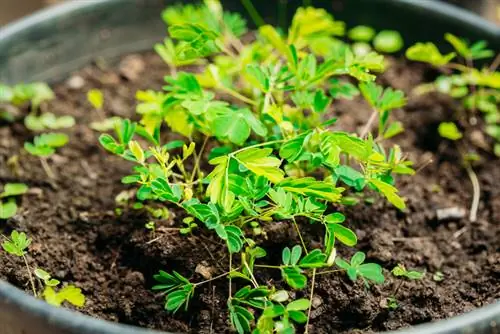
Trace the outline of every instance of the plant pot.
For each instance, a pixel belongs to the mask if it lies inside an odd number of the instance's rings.
[[[164,38],[165,28],[159,14],[165,5],[174,1],[137,0],[133,1],[107,0],[71,1],[46,10],[0,29],[0,82],[10,83],[37,81],[57,81],[72,71],[82,67],[97,57],[111,59],[127,53],[151,49],[152,45]],[[395,29],[401,32],[408,44],[418,41],[432,41],[439,45],[444,32],[453,32],[472,40],[483,39],[489,41],[491,49],[500,50],[500,29],[476,16],[454,7],[433,1],[401,0],[349,0],[344,2],[333,1],[314,1],[314,6],[334,9],[336,17],[345,21],[350,26],[361,24],[370,25],[378,29]],[[0,332],[8,334],[37,334],[90,333],[94,334],[159,333],[152,331],[99,320],[70,311],[53,307],[24,293],[6,282],[0,282]],[[500,302],[451,319],[423,325],[401,331],[408,333],[497,333],[500,322]],[[281,0],[277,6],[270,6],[263,1],[255,1],[257,9],[262,13],[267,22],[286,23],[300,2],[291,0],[286,7]],[[238,1],[228,2],[224,5],[228,10],[244,12]]]

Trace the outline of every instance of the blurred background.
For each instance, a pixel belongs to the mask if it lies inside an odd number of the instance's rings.
[[[5,24],[11,21],[26,15],[41,8],[52,5],[66,0],[0,0],[0,27]],[[417,1],[445,1],[467,9],[472,11],[495,23],[500,26],[500,0],[414,0]],[[71,0],[74,1],[97,1],[95,0]],[[132,0],[122,0],[125,1],[134,1]]]

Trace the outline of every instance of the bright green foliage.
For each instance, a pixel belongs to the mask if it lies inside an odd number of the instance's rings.
[[[374,37],[376,32],[375,31],[372,27],[361,25],[359,25],[349,30],[347,35],[351,40],[361,42],[370,42]]]
[[[349,278],[354,282],[359,276],[364,280],[365,284],[368,284],[367,280],[371,281],[375,283],[380,284],[384,282],[384,277],[382,273],[382,269],[380,265],[373,263],[364,263],[365,259],[365,254],[361,252],[356,252],[352,257],[350,263],[337,257],[337,259],[335,263],[341,268],[345,270]]]
[[[104,104],[104,96],[102,91],[98,89],[91,89],[87,94],[87,99],[90,104],[96,109],[102,109]]]
[[[27,237],[24,232],[20,232],[13,230],[10,235],[10,239],[5,240],[2,244],[2,248],[8,253],[15,256],[21,257],[25,255],[27,249],[31,243],[32,239]]]
[[[495,55],[494,51],[487,49],[487,42],[482,40],[478,41],[473,44],[469,46],[467,41],[454,35],[450,33],[446,33],[444,38],[450,43],[458,54],[464,58],[468,60],[475,60],[489,58]]]
[[[229,271],[196,284],[176,272],[161,272],[154,277],[159,283],[153,288],[166,294],[165,309],[173,312],[187,308],[197,286],[217,278],[225,277],[232,282],[227,304],[230,321],[238,333],[292,332],[296,325],[307,322],[306,310],[310,307],[308,299],[292,300],[286,290],[278,290],[273,286],[261,286],[256,271],[277,269],[287,290],[306,289],[311,274],[331,268],[335,262],[337,244],[355,248],[358,239],[345,216],[332,210],[332,203],[338,210],[353,197],[352,192],[378,192],[397,208],[405,209],[404,200],[398,194],[394,179],[397,174],[412,175],[414,171],[399,147],[384,148],[384,140],[403,131],[401,122],[389,122],[390,112],[406,103],[403,92],[374,85],[376,74],[384,69],[384,57],[374,52],[354,54],[346,43],[335,38],[344,34],[344,26],[324,10],[307,7],[298,10],[286,34],[266,24],[260,26],[255,40],[243,45],[237,38],[246,32],[242,17],[224,12],[218,1],[208,0],[202,5],[170,6],[162,15],[169,26],[170,38],[154,48],[171,68],[162,91],[137,91],[139,123],[123,120],[115,125],[115,135],[102,134],[98,140],[106,150],[133,163],[132,173],[122,178],[122,183],[137,186],[135,207],[146,208],[145,201],[153,201],[155,206],[181,209],[179,228],[181,234],[211,233],[225,245]],[[303,224],[315,224],[324,231],[324,242],[321,248],[308,250],[305,242],[282,251],[282,261],[277,265],[261,264],[268,254],[252,237],[265,233],[264,227],[278,221],[293,224],[299,235]],[[379,136],[360,136],[338,130],[343,127],[331,115],[335,99],[356,97],[360,91],[379,117]],[[383,279],[380,265],[359,263],[354,258],[350,274],[381,283]],[[165,144],[161,142],[160,129],[165,128],[183,137]],[[194,63],[201,66],[197,73],[190,73],[182,66]],[[354,84],[339,76],[349,75]]]
[[[438,131],[441,137],[452,140],[454,141],[462,138],[463,136],[459,129],[457,127],[455,123],[451,122],[444,122],[439,124]]]
[[[153,290],[163,291],[167,294],[165,308],[169,311],[177,312],[184,304],[186,310],[188,306],[189,300],[193,295],[195,286],[188,281],[185,277],[174,271],[173,274],[169,274],[161,270],[154,278],[158,283],[157,285],[153,286]]]
[[[437,67],[443,66],[449,63],[456,55],[454,52],[452,52],[446,55],[441,54],[439,50],[436,45],[430,42],[425,43],[417,43],[407,49],[406,53],[406,57],[411,60],[425,62]]]
[[[382,30],[377,34],[373,40],[373,44],[375,49],[380,52],[389,53],[393,53],[397,52],[403,48],[404,42],[402,37],[399,32],[392,30]]]
[[[399,122],[389,123],[389,120],[392,110],[403,107],[407,101],[402,91],[389,88],[384,88],[372,82],[364,82],[359,84],[359,89],[367,102],[378,112],[379,120],[379,136],[383,136],[385,138],[390,138],[404,131],[402,124]]]
[[[391,272],[394,276],[399,277],[404,277],[411,280],[418,280],[423,278],[425,274],[424,272],[414,271],[410,271],[405,268],[402,264],[398,264],[397,266],[393,268]]]
[[[27,142],[24,143],[24,147],[27,152],[33,155],[41,157],[46,157],[51,155],[55,153],[56,149],[65,145],[66,145],[69,140],[68,135],[61,133],[47,133],[34,137],[33,143]]]
[[[22,195],[27,192],[28,188],[25,184],[19,183],[9,183],[4,186],[3,190],[0,194],[0,219],[7,219],[14,216],[17,211],[17,206],[15,201],[16,200],[10,197]],[[7,201],[3,200],[4,198],[8,198]]]
[[[69,128],[73,127],[75,123],[75,119],[71,116],[64,116],[58,117],[52,113],[44,113],[38,116],[31,114],[25,117],[24,122],[26,127],[32,131],[36,131],[55,130]]]
[[[8,109],[3,109],[1,104],[9,104],[17,108],[22,106],[29,102],[31,106],[32,113],[35,113],[43,102],[48,101],[54,98],[54,94],[47,84],[38,82],[28,84],[18,84],[11,87],[0,83],[0,120],[3,120],[11,122],[15,120],[16,115],[8,111]]]
[[[67,285],[57,291],[51,286],[46,286],[43,292],[43,296],[46,302],[51,305],[58,307],[62,305],[62,303],[67,302],[77,307],[83,307],[85,304],[85,297],[82,293],[80,288],[78,288],[73,285]]]
[[[52,278],[50,274],[44,270],[39,268],[38,268],[34,270],[34,272],[35,276],[42,280],[46,286],[53,287],[54,287],[60,284],[60,281],[56,279]]]

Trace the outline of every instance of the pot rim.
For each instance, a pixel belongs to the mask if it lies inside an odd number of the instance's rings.
[[[7,282],[0,280],[0,301],[36,315],[45,318],[52,324],[67,330],[76,330],[80,333],[129,334],[167,334],[168,332],[153,330],[99,319],[81,313],[62,308],[56,308],[28,294]],[[418,325],[414,327],[406,328],[396,331],[397,333],[416,334],[434,333],[439,334],[465,332],[472,330],[481,322],[486,327],[495,327],[500,317],[500,300],[491,304],[451,318]],[[65,2],[36,12],[6,25],[0,29],[0,41],[9,39],[26,29],[36,26],[41,23],[75,12],[97,6],[103,6],[119,0],[95,0],[79,1],[75,0]],[[446,3],[434,1],[410,0],[394,0],[420,11],[428,11],[446,18],[461,21],[470,26],[487,34],[500,37],[500,28],[477,15],[468,11]]]

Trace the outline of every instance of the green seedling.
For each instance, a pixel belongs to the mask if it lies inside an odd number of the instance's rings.
[[[3,190],[0,194],[0,219],[7,219],[14,216],[17,211],[17,205],[13,197],[21,195],[27,192],[28,188],[26,184],[20,183],[9,183],[5,185]]]
[[[2,247],[8,254],[22,258],[25,264],[32,290],[34,296],[37,297],[37,292],[35,286],[35,282],[31,273],[31,269],[28,263],[26,256],[26,252],[32,241],[32,239],[27,237],[24,232],[20,232],[13,230],[9,238],[3,235],[1,236],[5,239],[2,243]]]
[[[391,270],[392,276],[399,278],[404,278],[410,280],[421,280],[425,275],[426,273],[412,270],[407,270],[403,264],[399,264]],[[397,307],[398,305],[396,297],[397,293],[404,282],[404,280],[400,280],[398,284],[395,287],[392,293],[392,297],[387,298],[389,309],[392,301],[393,306]]]
[[[399,32],[392,30],[383,30],[378,33],[373,40],[373,44],[376,51],[387,53],[394,53],[399,51],[404,47],[404,42],[402,37]]]
[[[44,113],[39,116],[32,114],[27,115],[24,120],[25,126],[29,129],[33,131],[58,130],[73,127],[75,123],[75,119],[71,116],[64,116],[58,117],[51,113]]]
[[[56,178],[54,174],[47,161],[47,158],[55,153],[57,148],[63,147],[69,141],[69,137],[65,134],[61,133],[49,133],[43,134],[34,137],[33,143],[27,142],[24,143],[24,149],[29,153],[34,156],[39,157],[43,167],[48,177],[52,179]]]
[[[77,288],[72,285],[67,285],[57,291],[54,289],[61,283],[59,280],[52,278],[50,274],[42,269],[38,268],[34,271],[36,277],[38,277],[43,283],[44,287],[42,295],[47,303],[56,307],[60,307],[65,301],[77,307],[83,307],[85,303],[85,296],[81,293],[81,289]]]
[[[28,84],[20,84],[13,86],[8,86],[0,83],[0,120],[11,122],[15,120],[17,115],[20,114],[19,108],[28,103],[31,105],[31,111],[30,115],[35,115],[43,102],[48,101],[54,98],[54,94],[47,84],[38,82],[34,83]]]
[[[183,222],[177,226],[182,234],[191,234],[196,227],[202,233],[214,233],[226,247],[228,270],[207,280],[197,282],[176,272],[159,271],[154,289],[165,293],[165,308],[173,313],[188,308],[198,286],[222,277],[228,280],[227,309],[233,328],[240,333],[292,332],[297,325],[307,325],[316,276],[346,271],[351,280],[361,279],[366,283],[383,283],[382,267],[374,263],[364,263],[365,255],[359,252],[348,262],[337,258],[337,245],[356,247],[357,237],[347,217],[331,208],[364,203],[352,199],[372,197],[375,202],[381,196],[399,210],[405,210],[405,200],[397,194],[396,175],[410,175],[414,172],[398,146],[384,147],[386,139],[403,131],[401,124],[389,121],[391,111],[404,105],[406,101],[403,92],[374,85],[377,73],[384,69],[384,57],[373,51],[359,55],[337,37],[344,35],[345,25],[324,10],[311,7],[299,8],[292,20],[289,29],[281,32],[271,25],[261,24],[254,40],[242,46],[238,39],[248,29],[239,15],[224,12],[219,2],[211,0],[201,5],[170,6],[162,13],[171,36],[155,49],[171,68],[161,91],[137,91],[139,123],[124,120],[115,125],[115,134],[102,134],[99,140],[104,149],[132,163],[132,173],[122,178],[123,183],[137,188],[136,197],[139,202],[153,201],[155,207],[182,209]],[[343,126],[330,117],[333,99],[354,98],[361,92],[375,112],[362,136],[339,130]],[[266,251],[252,239],[266,224],[289,222],[296,231],[301,245],[283,248],[280,263],[266,263]],[[324,231],[323,245],[317,249],[309,249],[301,233],[304,224],[315,224]],[[260,281],[259,271],[279,271],[284,290],[278,290],[274,284]],[[160,129],[166,128],[183,139],[161,143]],[[186,72],[183,67],[190,62],[205,66],[199,73]],[[297,291],[296,296],[309,287],[309,299],[292,298],[288,291]],[[379,124],[376,138],[369,132],[377,119]],[[245,7],[257,18],[251,3],[244,0]],[[346,81],[348,75],[356,84]]]
[[[358,42],[370,42],[374,38],[376,33],[375,31],[372,27],[360,25],[349,30],[347,36],[352,40]]]

